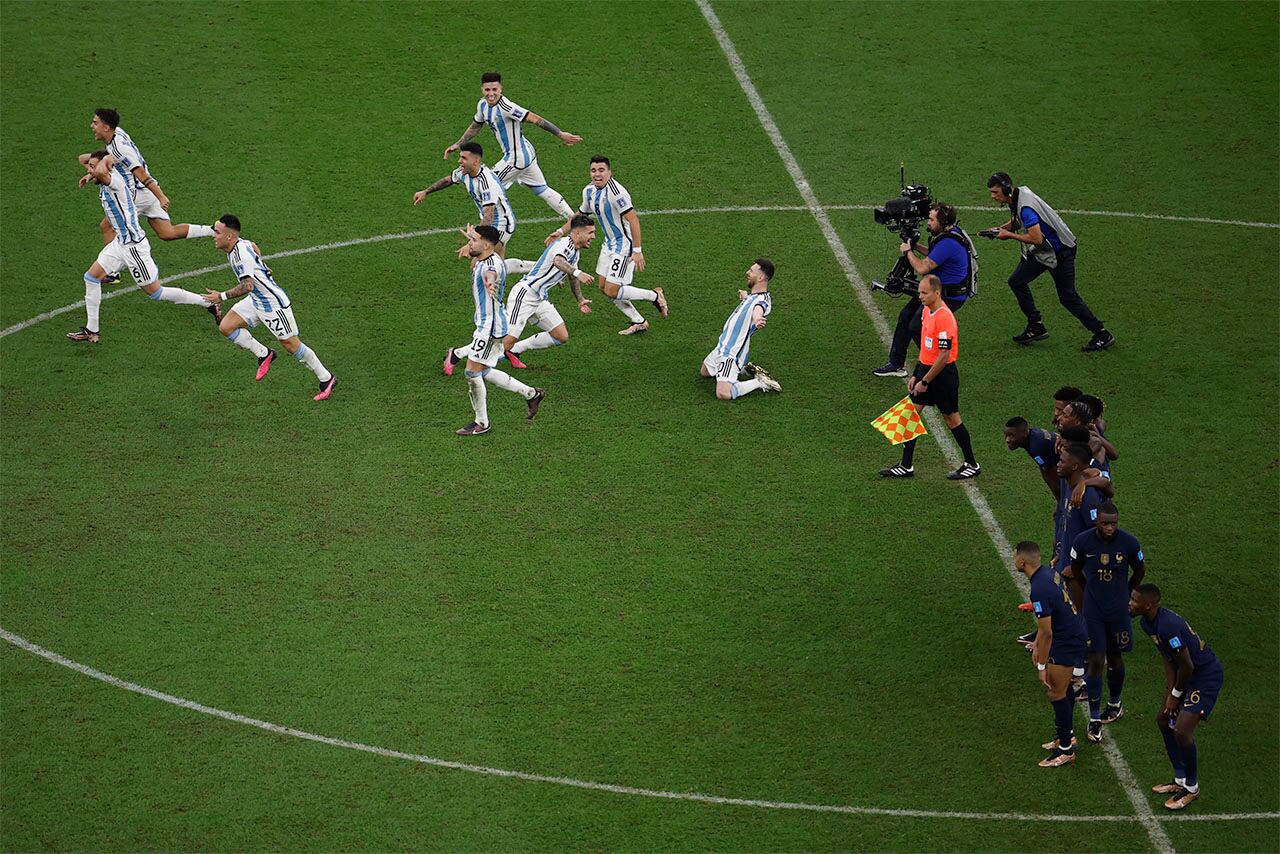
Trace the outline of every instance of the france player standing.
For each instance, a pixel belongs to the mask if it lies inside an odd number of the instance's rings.
[[[770,392],[781,392],[780,384],[761,369],[754,365],[754,378],[740,381],[741,372],[747,367],[751,338],[758,330],[763,328],[772,308],[771,296],[768,289],[776,268],[769,259],[760,258],[745,272],[750,291],[739,290],[738,295],[740,302],[724,325],[717,346],[704,358],[700,370],[702,377],[714,376],[716,380],[716,398],[723,400],[732,400],[759,389]]]
[[[1087,475],[1092,458],[1089,446],[1081,444],[1071,444],[1062,453],[1057,465],[1057,472],[1060,479],[1059,490],[1060,496],[1055,513],[1055,547],[1052,565],[1056,572],[1063,573],[1070,565],[1069,552],[1074,539],[1096,523],[1098,510],[1104,498],[1092,485],[1085,488],[1078,505],[1072,501],[1073,490]],[[1081,588],[1077,579],[1072,586],[1075,601],[1080,602]]]
[[[1135,588],[1129,600],[1129,611],[1132,616],[1139,616],[1142,629],[1150,636],[1163,657],[1167,681],[1167,693],[1157,721],[1173,770],[1174,782],[1153,786],[1153,792],[1170,795],[1164,806],[1171,810],[1181,810],[1199,797],[1197,746],[1194,739],[1195,726],[1202,720],[1207,720],[1218,698],[1224,680],[1224,670],[1218,657],[1180,615],[1162,606],[1160,589],[1154,584],[1142,584]]]
[[[215,306],[226,300],[246,297],[231,308],[222,319],[219,330],[233,343],[257,356],[256,380],[262,380],[273,363],[276,353],[258,342],[247,330],[263,323],[287,351],[314,373],[320,384],[318,393],[312,399],[322,401],[330,397],[336,385],[336,377],[322,363],[314,351],[300,340],[289,297],[277,283],[254,244],[240,236],[241,222],[234,214],[224,214],[215,225],[214,242],[218,249],[227,253],[228,260],[238,284],[226,292],[207,291],[203,299]]]
[[[552,243],[543,253],[530,271],[512,288],[507,302],[508,332],[502,343],[509,355],[561,345],[567,342],[569,336],[566,324],[549,297],[551,289],[563,281],[568,283],[580,311],[585,314],[591,313],[590,300],[583,297],[580,285],[594,282],[594,277],[578,269],[579,252],[589,247],[594,238],[596,229],[590,217],[579,213],[571,219],[569,234]],[[517,340],[527,324],[532,319],[543,331],[523,340]]]
[[[640,224],[629,193],[613,176],[609,158],[598,154],[590,159],[590,183],[584,188],[580,212],[594,217],[604,231],[604,237],[596,269],[600,290],[611,299],[630,321],[630,325],[618,334],[629,335],[648,330],[648,323],[631,302],[638,299],[651,302],[662,317],[668,317],[668,304],[662,288],[644,289],[632,286],[634,271],[644,271],[646,261],[642,251]],[[545,240],[547,246],[568,232],[571,223],[567,222]]]
[[[1076,536],[1070,547],[1070,574],[1084,583],[1083,613],[1089,638],[1089,649],[1086,668],[1086,685],[1089,701],[1088,739],[1094,742],[1102,741],[1102,724],[1112,724],[1123,715],[1122,692],[1125,676],[1123,654],[1132,650],[1132,625],[1128,609],[1130,591],[1140,584],[1145,574],[1144,553],[1136,537],[1118,526],[1118,509],[1110,500],[1099,505],[1096,526]],[[1101,708],[1102,679],[1105,664],[1109,696],[1105,713]]]
[[[1023,449],[1037,466],[1041,476],[1054,498],[1058,499],[1059,481],[1056,472],[1058,454],[1054,448],[1055,434],[1036,427],[1031,427],[1026,419],[1019,416],[1007,421],[1004,430],[1005,443],[1010,451]]]
[[[475,307],[474,316],[475,330],[465,369],[469,393],[475,416],[474,420],[455,432],[462,437],[485,434],[490,430],[485,382],[520,395],[527,401],[529,421],[535,417],[545,396],[545,389],[529,387],[494,367],[503,354],[503,340],[508,330],[507,318],[503,303],[506,273],[505,265],[495,251],[501,234],[492,226],[482,225],[475,228],[469,237],[469,252],[474,261],[471,272],[471,286]]]
[[[1073,730],[1073,705],[1070,690],[1073,669],[1083,665],[1087,648],[1087,636],[1083,621],[1076,612],[1059,572],[1041,563],[1041,549],[1035,542],[1023,541],[1018,544],[1015,553],[1015,568],[1029,578],[1031,606],[1037,620],[1037,633],[1031,654],[1054,711],[1056,738],[1045,746],[1051,753],[1039,762],[1040,767],[1056,767],[1074,763],[1076,745]]]
[[[139,221],[134,192],[117,166],[114,158],[106,149],[91,152],[83,162],[87,174],[80,179],[78,186],[82,188],[92,182],[98,183],[100,201],[111,227],[112,237],[83,277],[85,285],[86,324],[81,329],[66,334],[69,340],[96,343],[100,341],[99,317],[103,282],[127,266],[137,286],[152,299],[206,308],[218,322],[222,317],[217,307],[208,305],[200,295],[180,288],[162,287],[159,283],[159,271],[151,256],[150,245]]]
[[[516,104],[504,96],[501,75],[495,71],[482,74],[482,95],[471,124],[457,142],[445,149],[443,159],[448,160],[453,152],[463,148],[485,125],[489,126],[503,151],[503,157],[494,169],[504,189],[517,182],[526,186],[560,215],[566,218],[572,217],[572,211],[561,195],[549,187],[538,164],[533,146],[524,136],[522,126],[526,122],[536,125],[561,140],[568,147],[581,141],[582,137],[563,131],[547,119]]]

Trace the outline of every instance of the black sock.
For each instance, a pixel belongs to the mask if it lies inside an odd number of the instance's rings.
[[[911,439],[903,444],[903,449],[902,464],[904,468],[911,468],[913,465],[913,458],[917,439]]]
[[[962,423],[951,429],[953,436],[962,450],[965,461],[971,465],[976,465],[970,435],[965,425]]]
[[[1073,718],[1074,708],[1072,700],[1067,696],[1059,700],[1051,701],[1055,719],[1055,729],[1057,733],[1060,748],[1064,750],[1071,750],[1071,742],[1073,735]]]

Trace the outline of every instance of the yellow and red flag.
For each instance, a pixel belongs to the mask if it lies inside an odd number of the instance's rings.
[[[898,444],[928,433],[918,411],[908,395],[870,423],[894,445]]]

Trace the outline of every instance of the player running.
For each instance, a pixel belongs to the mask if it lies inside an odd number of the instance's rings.
[[[218,249],[225,252],[238,284],[226,292],[207,291],[203,299],[215,307],[225,300],[246,297],[232,307],[222,319],[219,329],[228,340],[256,356],[258,363],[255,379],[259,381],[265,377],[277,353],[259,342],[247,331],[262,322],[287,351],[312,371],[320,383],[318,392],[312,399],[319,401],[329,399],[336,385],[336,376],[323,365],[315,352],[301,341],[288,296],[274,279],[271,270],[266,266],[256,245],[240,236],[241,222],[234,214],[224,214],[215,225],[214,242]]]
[[[723,400],[733,400],[757,390],[781,392],[780,384],[759,367],[747,361],[752,336],[766,325],[766,319],[772,308],[771,295],[768,288],[775,271],[774,263],[765,258],[758,258],[746,272],[749,291],[739,290],[738,295],[740,302],[724,324],[717,346],[704,359],[699,370],[703,377],[716,377],[716,398]],[[740,380],[743,370],[752,371],[753,377],[747,380]]]
[[[605,239],[602,244],[596,269],[600,290],[607,295],[632,323],[619,332],[622,336],[646,331],[650,325],[635,308],[632,301],[638,299],[652,302],[662,317],[668,317],[668,304],[662,288],[642,289],[631,286],[634,273],[645,269],[645,259],[642,251],[640,223],[627,190],[613,178],[609,158],[599,155],[591,157],[590,170],[591,181],[584,189],[580,212],[594,216],[604,230]],[[560,238],[569,230],[571,224],[567,222],[545,239],[547,245]]]
[[[1208,719],[1219,695],[1224,680],[1224,670],[1218,657],[1180,615],[1162,606],[1160,589],[1154,584],[1143,584],[1136,587],[1130,597],[1129,611],[1132,616],[1139,616],[1142,629],[1151,637],[1163,657],[1167,681],[1167,693],[1157,720],[1173,770],[1174,782],[1154,786],[1152,792],[1171,795],[1163,806],[1171,810],[1182,810],[1199,797],[1197,748],[1194,738],[1194,730],[1200,721]]]
[[[468,389],[475,416],[474,420],[455,432],[462,437],[485,434],[490,430],[485,382],[520,395],[527,401],[529,421],[534,419],[545,396],[545,389],[529,387],[494,367],[503,354],[503,340],[508,330],[507,317],[503,304],[506,269],[496,250],[500,237],[498,230],[489,225],[480,225],[473,230],[469,239],[469,252],[474,261],[471,271],[475,330],[465,367]]]
[[[468,142],[461,146],[459,154],[459,167],[430,186],[413,194],[413,205],[418,206],[427,195],[457,184],[463,185],[475,204],[480,216],[480,222],[494,227],[499,232],[499,241],[495,248],[499,257],[505,259],[506,245],[513,234],[516,226],[516,220],[503,187],[491,169],[483,163],[483,149],[478,143]],[[507,265],[507,271],[527,271],[531,266],[528,262],[512,259]],[[470,258],[470,241],[456,250],[459,258]]]
[[[527,187],[562,217],[572,217],[572,210],[560,194],[548,186],[537,160],[533,145],[524,137],[522,125],[526,122],[537,125],[570,146],[577,144],[582,137],[563,131],[550,121],[512,102],[503,95],[502,78],[496,71],[482,74],[482,96],[471,124],[457,142],[445,149],[443,159],[448,160],[453,152],[463,148],[487,123],[503,150],[503,156],[494,169],[505,190],[517,182]]]
[[[578,307],[583,314],[591,313],[590,300],[583,297],[581,286],[593,284],[594,277],[578,268],[580,250],[590,247],[597,229],[589,216],[578,214],[571,218],[569,234],[555,241],[545,250],[530,272],[513,287],[507,301],[508,333],[502,342],[509,358],[533,350],[563,345],[569,338],[567,326],[549,297],[551,289],[564,280],[568,283]],[[527,324],[532,319],[543,331],[523,340],[517,340]]]
[[[85,288],[86,324],[78,330],[66,334],[71,341],[95,343],[100,341],[99,317],[103,282],[127,266],[137,286],[152,299],[187,305],[197,305],[208,310],[217,322],[222,319],[218,306],[211,306],[198,294],[179,288],[160,286],[158,268],[152,258],[149,242],[139,222],[133,188],[127,184],[124,175],[116,166],[115,159],[105,148],[91,153],[82,161],[87,172],[77,184],[81,189],[92,182],[98,183],[100,201],[110,225],[111,238],[84,276]]]
[[[1095,526],[1077,536],[1070,546],[1070,574],[1084,583],[1083,612],[1089,639],[1085,679],[1089,705],[1088,739],[1099,743],[1102,738],[1102,724],[1111,724],[1123,716],[1122,693],[1125,676],[1123,654],[1132,650],[1132,627],[1128,606],[1130,591],[1140,583],[1145,574],[1144,554],[1136,537],[1118,527],[1118,510],[1112,501],[1104,501],[1099,507]],[[1105,712],[1101,709],[1102,682],[1104,667],[1107,675],[1109,699]]]

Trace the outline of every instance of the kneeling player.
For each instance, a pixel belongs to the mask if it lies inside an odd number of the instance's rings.
[[[775,270],[774,263],[761,257],[746,272],[749,291],[738,290],[740,303],[731,314],[723,327],[718,344],[703,360],[700,370],[702,376],[716,377],[716,397],[722,400],[732,400],[759,389],[771,392],[781,392],[780,384],[757,366],[748,364],[751,337],[766,325],[766,318],[771,312],[771,296],[768,289]],[[747,380],[740,380],[742,372],[749,366],[754,372],[754,377]]]
[[[580,285],[593,283],[594,277],[578,269],[579,252],[591,245],[595,234],[595,226],[590,217],[579,213],[570,219],[570,234],[555,241],[546,249],[527,275],[513,287],[507,301],[508,332],[503,341],[508,357],[532,350],[562,345],[567,342],[569,336],[566,324],[549,297],[550,290],[562,281],[568,282],[580,311],[585,314],[591,313],[590,300],[583,297]],[[518,340],[527,323],[532,320],[544,331],[525,339]]]
[[[319,401],[329,399],[336,385],[336,377],[321,362],[315,352],[300,340],[289,297],[277,283],[253,243],[240,237],[241,223],[235,215],[225,213],[214,226],[214,242],[218,249],[225,252],[238,284],[226,292],[207,291],[204,300],[215,306],[226,300],[246,297],[232,307],[221,321],[220,330],[232,343],[251,352],[258,360],[256,380],[264,379],[277,354],[254,339],[247,330],[263,323],[287,351],[313,371],[320,383],[318,392],[313,399]]]

